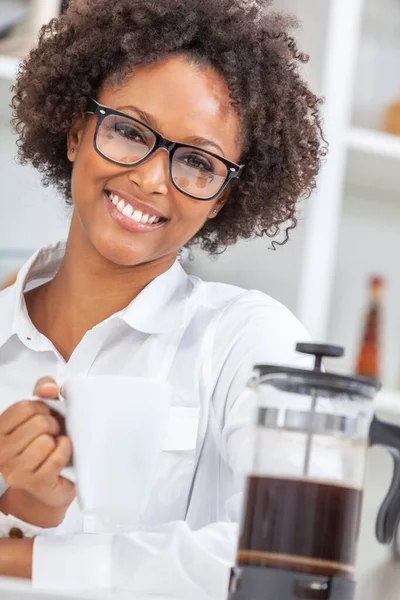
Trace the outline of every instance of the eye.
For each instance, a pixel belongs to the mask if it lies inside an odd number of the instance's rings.
[[[128,139],[128,140],[143,144],[148,144],[142,132],[137,128],[131,124],[127,123],[115,123],[115,131],[121,136]]]
[[[194,153],[190,153],[182,156],[180,156],[180,160],[189,166],[198,170],[207,172],[214,173],[214,168],[210,161],[206,157]]]

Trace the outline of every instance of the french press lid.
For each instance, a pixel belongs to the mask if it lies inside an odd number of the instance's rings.
[[[339,358],[344,355],[344,348],[336,345],[309,343],[299,343],[295,346],[297,352],[311,355],[315,357],[314,369],[296,368],[278,365],[257,364],[254,368],[262,383],[262,378],[269,375],[286,375],[287,377],[276,378],[273,385],[282,391],[306,395],[311,395],[316,393],[321,397],[331,398],[343,393],[350,397],[355,396],[372,400],[382,385],[377,381],[367,377],[344,375],[326,371],[322,371],[322,362],[324,357]]]

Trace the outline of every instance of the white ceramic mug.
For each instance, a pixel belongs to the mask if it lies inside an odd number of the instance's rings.
[[[63,384],[64,401],[45,401],[49,406],[65,416],[67,433],[73,444],[73,466],[63,470],[62,475],[77,483],[77,493],[80,506],[84,513],[99,518],[106,529],[113,530],[136,528],[149,501],[167,429],[169,410],[173,389],[169,384],[148,378],[115,376],[74,377]]]

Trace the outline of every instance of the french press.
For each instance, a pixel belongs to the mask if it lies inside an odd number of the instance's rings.
[[[297,345],[297,352],[315,355],[315,370],[310,370],[270,365],[257,365],[250,385],[256,391],[258,403],[252,471],[248,478],[237,558],[230,582],[230,600],[353,600],[355,590],[354,569],[361,513],[366,452],[369,445],[385,446],[394,456],[395,470],[390,490],[380,509],[376,526],[377,539],[383,543],[390,543],[396,531],[400,515],[400,428],[380,421],[373,414],[373,400],[381,385],[369,378],[342,375],[320,370],[323,357],[341,357],[344,351],[338,346],[303,343]]]

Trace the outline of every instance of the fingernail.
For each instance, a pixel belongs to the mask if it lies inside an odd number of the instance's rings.
[[[58,389],[58,387],[56,383],[50,382],[45,382],[41,384],[40,384],[38,388],[38,390],[50,389],[50,388],[59,390]]]

